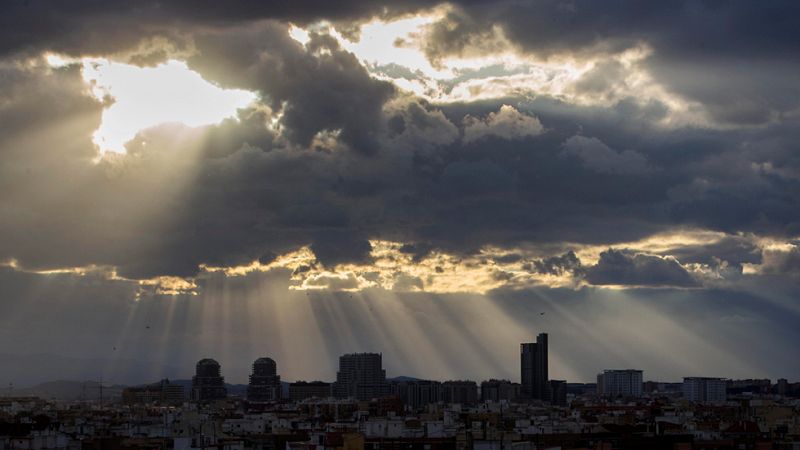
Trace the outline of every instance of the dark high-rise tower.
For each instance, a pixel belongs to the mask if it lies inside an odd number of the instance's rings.
[[[528,398],[544,400],[549,400],[548,371],[548,335],[545,333],[540,333],[537,337],[536,343],[521,343],[521,394],[524,398]]]
[[[276,401],[281,399],[282,390],[280,377],[277,373],[276,366],[276,362],[270,358],[263,357],[256,360],[253,364],[253,370],[250,376],[247,392],[247,396],[248,400],[256,402]]]
[[[191,399],[197,401],[207,401],[227,398],[227,391],[224,383],[224,379],[221,375],[221,368],[219,363],[212,359],[201,359],[196,366],[196,374],[192,380],[192,384]]]
[[[346,398],[350,397],[365,400],[386,396],[391,393],[391,386],[386,380],[385,371],[382,367],[382,355],[377,353],[356,353],[342,355],[339,360],[339,370],[337,374],[337,380],[333,386],[333,395],[338,398]]]

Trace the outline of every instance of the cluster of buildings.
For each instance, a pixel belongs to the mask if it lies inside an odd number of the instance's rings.
[[[32,450],[51,449],[78,450],[169,449],[173,450],[350,449],[496,449],[500,450],[569,449],[800,449],[800,384],[781,380],[774,385],[768,380],[727,380],[719,378],[685,378],[683,383],[643,382],[641,369],[606,370],[597,376],[597,383],[583,384],[549,379],[547,334],[540,334],[534,343],[521,343],[520,382],[492,379],[478,383],[466,380],[387,379],[380,353],[354,353],[340,356],[336,381],[282,383],[273,358],[256,359],[244,394],[229,392],[219,363],[208,358],[198,362],[186,397],[183,385],[165,380],[158,383],[128,388],[123,392],[122,401],[58,403],[32,398],[0,398],[0,450]]]
[[[643,381],[643,371],[635,369],[609,369],[597,374],[597,384],[579,384],[549,379],[548,359],[548,334],[542,333],[537,336],[536,342],[520,344],[520,383],[499,379],[487,380],[479,383],[467,380],[436,381],[407,378],[388,381],[380,353],[354,353],[340,356],[336,381],[331,383],[321,381],[282,383],[274,360],[265,356],[254,361],[245,398],[251,402],[297,401],[326,398],[368,400],[379,398],[396,397],[409,407],[417,408],[436,403],[476,404],[482,402],[540,401],[559,406],[567,406],[569,394],[586,394],[592,392],[598,397],[634,399],[655,391],[680,393],[684,400],[697,403],[725,403],[729,392],[737,394],[747,389],[763,393],[789,394],[798,388],[781,378],[774,387],[769,380],[731,380],[709,377],[685,377],[682,383],[656,383]],[[212,359],[202,359],[197,363],[189,395],[190,401],[205,402],[226,399],[228,395],[220,364]],[[184,401],[183,386],[163,380],[153,384],[128,388],[123,393],[123,400],[131,403],[162,402],[180,403]]]
[[[440,402],[468,404],[489,401],[504,401],[537,400],[560,406],[566,406],[569,385],[565,380],[549,380],[548,355],[548,334],[542,333],[537,336],[536,342],[520,344],[520,383],[495,379],[484,381],[478,385],[475,381],[461,380],[441,381],[410,379],[388,381],[382,362],[382,355],[377,353],[356,353],[342,355],[339,359],[339,369],[334,383],[319,381],[290,383],[285,395],[275,360],[266,357],[255,360],[247,391],[247,400],[257,402],[268,402],[284,400],[298,401],[313,398],[352,398],[360,400],[397,396],[406,404],[415,407]],[[597,375],[596,394],[608,398],[640,398],[644,393],[643,371],[634,369],[608,369]],[[203,359],[197,363],[196,374],[192,379],[191,400],[196,401],[211,401],[225,398],[227,394],[220,364],[212,359]],[[692,402],[725,402],[728,382],[725,378],[687,377],[681,385],[683,397]],[[170,388],[163,383],[134,389],[147,389]],[[158,397],[154,393],[147,398]]]
[[[363,400],[331,397],[259,402],[236,396],[210,401],[91,402],[59,404],[34,398],[0,398],[0,450],[62,449],[67,450],[185,450],[402,449],[458,450],[619,449],[800,449],[800,399],[772,394],[747,393],[732,396],[723,404],[687,402],[678,391],[643,392],[641,397],[609,399],[592,393],[570,394],[568,407],[541,401],[480,400],[470,403],[428,402],[438,385],[419,383],[405,385],[410,390],[403,398],[393,396]],[[491,384],[486,395],[495,395],[497,384]]]

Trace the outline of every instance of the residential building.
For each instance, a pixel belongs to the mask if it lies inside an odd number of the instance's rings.
[[[442,401],[443,394],[442,389],[442,383],[437,381],[425,380],[411,380],[400,382],[397,387],[399,396],[405,405],[409,406],[414,409],[422,408],[430,404]]]
[[[201,359],[196,366],[196,373],[192,380],[192,384],[191,399],[200,402],[223,399],[227,397],[227,392],[224,381],[224,377],[222,377],[220,364],[216,361],[212,359]]]
[[[692,402],[701,403],[721,403],[726,401],[726,380],[722,378],[696,377],[685,377],[683,381],[683,388],[682,390],[684,399]]]
[[[642,397],[643,375],[642,370],[628,369],[621,370],[605,370],[597,376],[597,382],[598,394],[607,397]]]
[[[472,404],[478,403],[478,387],[476,382],[463,380],[454,380],[442,382],[442,395],[443,401],[447,403]]]
[[[263,357],[256,360],[253,364],[252,369],[252,373],[249,378],[249,383],[247,391],[247,397],[249,401],[259,402],[276,401],[280,400],[282,396],[282,387],[280,377],[277,373],[276,362],[272,359],[267,357]]]
[[[289,384],[289,397],[291,401],[296,401],[314,398],[322,399],[331,397],[331,384],[326,382],[318,381],[307,382],[305,381],[300,381]]]
[[[337,374],[337,379],[332,388],[333,395],[338,398],[355,398],[361,400],[367,400],[391,395],[391,386],[386,380],[385,371],[382,367],[382,355],[378,353],[355,353],[342,355],[339,360],[339,370]]]

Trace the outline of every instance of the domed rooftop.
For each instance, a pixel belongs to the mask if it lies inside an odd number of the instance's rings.
[[[204,358],[206,359],[202,359],[196,364],[199,366],[209,366],[207,365],[221,366],[218,362],[213,359],[209,358]]]
[[[262,357],[257,359],[254,361],[254,364],[266,364],[275,365],[276,363],[272,358],[266,357]]]

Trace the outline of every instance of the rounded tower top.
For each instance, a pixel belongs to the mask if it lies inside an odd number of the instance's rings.
[[[196,376],[201,377],[221,377],[221,368],[220,364],[216,361],[209,358],[199,360],[196,366]]]
[[[216,360],[209,358],[205,358],[198,361],[197,366],[220,366],[220,365]]]
[[[276,363],[273,359],[266,357],[262,357],[255,360],[253,364],[253,375],[258,376],[272,376],[276,375],[277,369]]]

